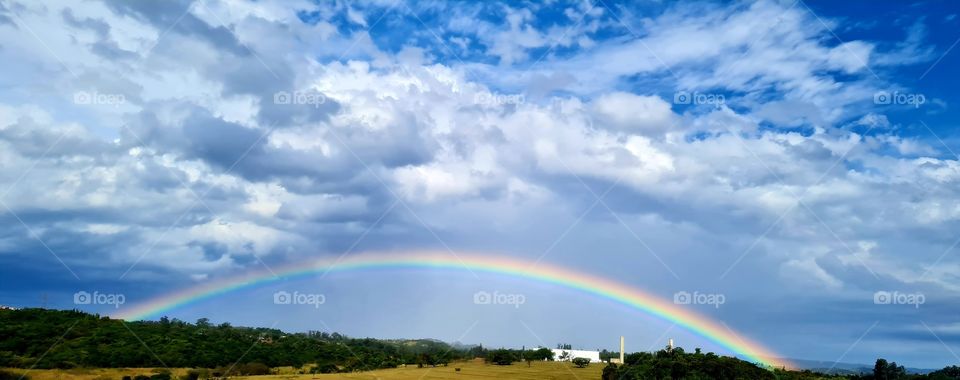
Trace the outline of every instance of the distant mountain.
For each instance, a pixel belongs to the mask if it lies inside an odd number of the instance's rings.
[[[850,363],[799,359],[794,359],[790,358],[785,359],[796,365],[799,369],[804,370],[804,369],[827,374],[839,374],[843,375],[872,373],[874,364]],[[906,368],[907,372],[913,374],[927,374],[936,370],[934,369]]]

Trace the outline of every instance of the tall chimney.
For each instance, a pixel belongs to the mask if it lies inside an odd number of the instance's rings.
[[[624,336],[621,336],[620,339],[620,353],[619,362],[620,364],[624,364]]]
[[[673,351],[674,347],[674,341],[671,337],[668,342],[668,349],[669,351]]]

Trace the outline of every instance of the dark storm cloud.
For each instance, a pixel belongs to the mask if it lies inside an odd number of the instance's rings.
[[[183,122],[183,136],[187,145],[186,150],[190,155],[204,160],[214,165],[225,169],[230,167],[248,154],[255,156],[262,155],[266,141],[263,136],[265,132],[248,128],[213,117],[208,114],[194,114]]]
[[[69,212],[62,212],[55,215],[48,215],[46,222],[34,213],[25,213],[19,215],[25,226],[29,226],[33,234],[24,234],[26,227],[17,220],[4,215],[0,220],[4,220],[4,226],[0,232],[4,237],[9,248],[0,249],[0,256],[12,256],[33,262],[37,261],[46,263],[62,275],[70,275],[71,270],[83,279],[83,272],[99,272],[103,269],[112,268],[112,265],[104,265],[113,261],[117,254],[122,254],[124,250],[139,243],[142,237],[135,229],[109,234],[99,234],[83,231],[77,227],[87,223],[96,223],[95,218],[86,218],[80,221],[71,218]],[[121,222],[113,218],[110,222]]]

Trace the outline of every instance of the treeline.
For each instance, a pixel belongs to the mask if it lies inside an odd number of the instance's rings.
[[[193,380],[234,376],[269,374],[274,367],[291,366],[305,373],[352,372],[396,367],[402,365],[433,366],[466,359],[483,358],[489,364],[508,365],[520,361],[560,360],[548,348],[488,350],[482,346],[458,347],[432,340],[393,340],[359,339],[326,332],[288,333],[275,329],[235,327],[227,323],[214,325],[204,318],[192,323],[163,317],[158,321],[127,322],[76,311],[36,309],[4,310],[0,311],[0,367],[49,369],[78,367],[131,368],[141,367],[192,368],[183,380]],[[666,379],[754,379],[799,380],[822,379],[877,380],[960,380],[960,367],[952,366],[925,375],[909,374],[897,363],[879,359],[871,374],[851,375],[829,375],[808,371],[769,370],[739,359],[696,350],[689,354],[680,347],[651,353],[643,352],[625,355],[625,365],[609,365],[603,369],[603,380]],[[149,377],[139,376],[128,380],[170,380],[169,373],[159,373]],[[0,380],[15,376],[8,372],[0,371]],[[616,354],[603,350],[601,357],[606,359]]]
[[[611,364],[603,369],[602,380],[621,380],[676,379],[700,380],[729,379],[773,380],[777,378],[773,372],[749,362],[744,361],[733,357],[719,356],[713,353],[702,353],[699,348],[693,353],[687,353],[681,348],[674,348],[661,350],[653,353],[643,352],[624,355],[624,365],[619,366]]]
[[[687,353],[681,347],[649,353],[644,352],[625,355],[625,364],[619,366],[611,364],[603,369],[602,380],[669,380],[674,379],[697,380],[737,380],[741,379],[778,380],[808,380],[831,379],[860,380],[960,380],[960,367],[952,366],[926,374],[907,374],[903,366],[888,362],[884,359],[878,359],[871,374],[825,374],[807,370],[800,371],[777,369],[771,371],[754,364],[736,358],[716,355],[712,353],[703,353],[698,349],[693,353]]]
[[[873,373],[865,375],[852,376],[850,379],[855,380],[960,380],[960,367],[954,366],[949,366],[939,370],[926,374],[907,374],[905,368],[899,365],[895,362],[889,362],[882,358],[877,360],[874,366]]]
[[[389,341],[351,338],[335,333],[318,332],[286,333],[277,329],[236,327],[226,323],[214,325],[204,318],[192,323],[163,317],[160,321],[126,322],[81,312],[39,309],[0,310],[0,367],[31,368],[113,367],[184,367],[235,370],[284,366],[302,367],[309,362],[311,371],[328,372],[365,370],[396,367],[401,364],[440,365],[472,355],[468,350],[458,350],[445,343],[428,340]]]

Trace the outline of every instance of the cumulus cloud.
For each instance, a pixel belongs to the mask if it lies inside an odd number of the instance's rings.
[[[10,85],[0,100],[0,177],[11,186],[0,195],[14,213],[4,214],[0,248],[5,254],[47,258],[17,220],[21,220],[71,268],[100,268],[88,274],[161,280],[160,272],[198,281],[245,269],[344,251],[360,236],[370,238],[369,248],[414,248],[437,245],[437,229],[444,245],[478,249],[539,251],[572,224],[602,236],[622,227],[628,243],[612,238],[601,247],[623,254],[640,239],[652,239],[657,260],[644,273],[674,269],[692,283],[749,290],[757,285],[736,278],[760,271],[761,288],[796,291],[812,285],[844,295],[868,289],[879,281],[905,286],[924,285],[936,293],[960,290],[960,281],[947,270],[958,261],[940,255],[953,243],[944,237],[960,220],[958,160],[919,139],[898,135],[898,128],[872,104],[873,93],[889,84],[870,68],[896,66],[890,55],[925,52],[922,27],[912,27],[905,42],[891,46],[869,41],[831,42],[829,30],[807,11],[781,3],[677,4],[650,18],[612,17],[613,10],[575,2],[563,13],[567,24],[546,25],[538,21],[538,9],[500,8],[502,20],[469,21],[469,12],[431,21],[445,38],[383,46],[364,29],[378,20],[369,13],[377,7],[296,3],[284,7],[256,2],[212,1],[52,4],[15,3],[0,10],[0,58],[10,63]],[[723,97],[724,102],[707,104],[676,102],[677,90]],[[445,41],[455,41],[461,50],[481,49],[480,59],[447,59]],[[599,271],[595,262],[614,258],[594,252],[575,259]],[[75,101],[77,91],[96,92],[105,100]],[[600,39],[597,32],[616,28],[622,37]],[[690,241],[719,242],[713,247],[683,247]],[[5,12],[16,12],[20,21],[11,23]],[[338,17],[352,26],[337,28]]]

